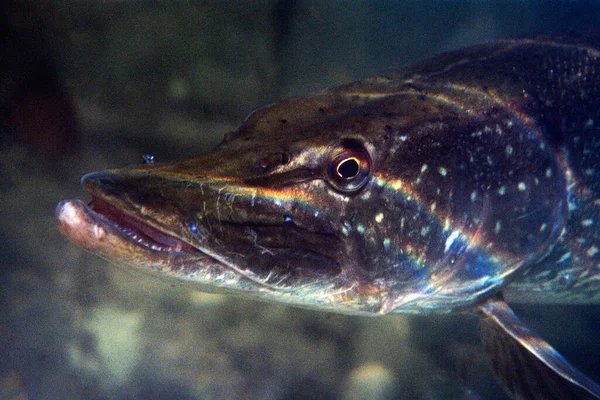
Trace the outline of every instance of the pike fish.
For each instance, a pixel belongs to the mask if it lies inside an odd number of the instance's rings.
[[[279,102],[254,111],[236,131],[227,134],[216,150],[193,159],[171,164],[150,163],[88,174],[81,181],[91,198],[89,205],[77,199],[60,202],[55,213],[61,231],[75,244],[115,264],[202,291],[234,293],[329,312],[377,316],[391,313],[474,312],[480,317],[482,338],[497,375],[513,396],[524,399],[563,399],[600,398],[600,386],[567,362],[560,354],[519,320],[507,303],[600,304],[600,36],[546,36],[496,41],[449,52],[410,67],[388,71],[354,83]]]

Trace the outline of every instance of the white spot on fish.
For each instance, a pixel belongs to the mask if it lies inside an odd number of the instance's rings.
[[[588,249],[586,253],[589,258],[590,256],[590,258],[597,254],[599,250],[595,245],[593,245]]]
[[[426,226],[422,228],[420,234],[421,232],[421,236],[426,236],[429,232],[429,226]]]
[[[498,194],[502,196],[505,195],[507,187],[503,185],[504,186],[501,186],[498,190]]]
[[[358,224],[356,228],[359,233],[362,234],[365,232],[365,228],[362,224]]]
[[[385,249],[389,249],[391,242],[389,238],[384,238],[383,243]]]
[[[371,196],[371,192],[369,191],[367,191],[360,197],[364,200],[369,200]]]
[[[349,233],[348,229],[344,226],[342,226],[342,233],[346,236],[350,235],[349,234]]]
[[[494,164],[493,161],[492,157],[488,155],[487,158],[487,162],[489,165],[493,165]]]
[[[477,191],[473,191],[470,196],[471,201],[474,202],[477,198]]]
[[[564,254],[563,255],[557,262],[558,263],[562,263],[569,259],[572,255],[572,253],[570,252],[568,252]]]
[[[523,182],[519,182],[518,187],[519,190],[521,191],[525,191],[527,189],[527,185]]]
[[[427,164],[423,164],[421,168],[421,173],[423,173],[428,169],[428,165]]]
[[[434,203],[431,203],[430,207],[430,211],[433,212],[435,211],[436,207],[436,202],[432,202]]]
[[[551,178],[553,173],[551,168],[548,168],[545,173],[546,178]]]
[[[101,240],[105,237],[106,233],[106,231],[102,227],[98,225],[94,225],[93,230],[94,235],[96,239]]]
[[[513,148],[510,144],[506,146],[505,151],[506,155],[508,156],[512,155],[514,149]]]
[[[501,228],[501,222],[499,219],[497,222],[496,220],[495,229],[495,233],[498,234],[501,230],[502,226]]]
[[[588,227],[592,225],[594,223],[593,219],[586,219],[581,221],[581,225],[584,227]]]
[[[378,224],[379,223],[383,220],[384,216],[383,213],[379,213],[375,216],[375,220]]]
[[[405,141],[407,140],[407,136],[405,135],[401,136],[400,135],[399,139],[404,142]]]
[[[591,176],[595,175],[595,170],[593,169],[586,169],[585,172],[586,175]]]
[[[439,170],[438,169],[440,175],[445,176],[447,175],[447,169],[443,167],[440,167]]]
[[[444,252],[448,252],[455,240],[459,237],[460,233],[459,231],[455,230],[449,235],[445,242],[445,247]]]
[[[547,225],[548,224],[544,223],[540,226],[539,231],[541,232],[545,231],[547,227]]]

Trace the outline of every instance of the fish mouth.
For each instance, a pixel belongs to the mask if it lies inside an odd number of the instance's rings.
[[[94,196],[88,206],[82,200],[69,200],[61,201],[57,206],[55,214],[59,228],[65,236],[91,253],[97,254],[112,261],[122,258],[127,258],[128,253],[131,257],[144,253],[154,259],[161,257],[161,253],[183,253],[190,252],[201,253],[197,248],[177,237],[159,229],[105,201]]]
[[[198,249],[179,238],[155,227],[149,224],[141,218],[135,215],[130,215],[123,210],[111,204],[105,200],[97,196],[92,196],[92,200],[89,204],[89,209],[99,217],[102,217],[116,229],[129,239],[137,243],[141,246],[153,251],[173,252],[192,251],[198,251]]]

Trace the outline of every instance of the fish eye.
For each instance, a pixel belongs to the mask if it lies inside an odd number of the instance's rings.
[[[352,179],[356,177],[360,171],[360,161],[355,157],[349,157],[340,161],[336,167],[336,171],[338,176],[343,179]]]
[[[327,170],[327,174],[328,182],[337,190],[348,193],[360,190],[368,181],[370,176],[370,159],[365,149],[358,144],[353,143],[346,143],[341,147],[336,149],[332,154]]]

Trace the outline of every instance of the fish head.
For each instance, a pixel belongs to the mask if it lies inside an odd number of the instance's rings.
[[[566,217],[565,177],[555,156],[530,129],[510,112],[483,104],[465,107],[440,97],[425,97],[410,89],[382,90],[374,80],[288,100],[254,111],[237,131],[228,134],[214,151],[184,162],[169,164],[151,164],[87,174],[81,181],[92,198],[89,206],[77,200],[61,202],[56,210],[60,228],[74,243],[116,264],[186,284],[199,290],[235,293],[310,308],[350,314],[376,314],[449,310],[474,304],[485,295],[499,290],[518,269],[540,257],[558,237]]]

